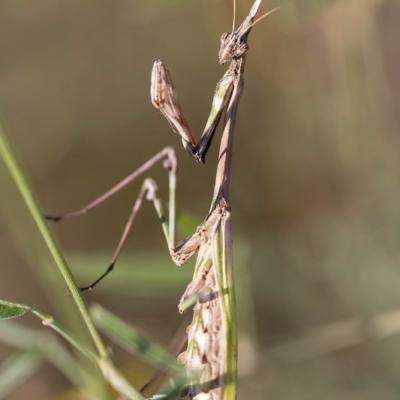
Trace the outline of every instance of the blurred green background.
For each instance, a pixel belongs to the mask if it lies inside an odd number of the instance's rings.
[[[280,4],[281,10],[255,27],[251,35],[244,93],[240,107],[235,144],[232,194],[240,326],[240,399],[398,399],[400,394],[400,185],[399,138],[400,110],[400,2],[393,0],[286,0],[282,2],[264,2],[264,11]],[[207,116],[214,87],[224,70],[216,61],[220,34],[231,27],[232,5],[229,0],[116,0],[110,1],[2,0],[0,4],[0,111],[12,141],[31,178],[47,213],[65,212],[85,204],[166,145],[174,144],[179,156],[178,201],[180,237],[187,234],[206,215],[212,192],[216,154],[213,148],[206,166],[198,166],[186,155],[167,124],[149,103],[149,84],[152,61],[161,57],[171,70],[187,118],[198,137]],[[123,316],[152,339],[167,344],[184,320],[175,307],[190,277],[193,263],[178,270],[169,260],[161,230],[150,205],[144,206],[117,271],[92,293],[86,294],[89,303],[99,302]],[[70,300],[33,225],[2,163],[0,167],[0,298],[34,304],[72,324]],[[54,227],[79,282],[86,283],[107,265],[141,182],[139,181],[87,217],[65,222]],[[43,367],[6,399],[60,399],[69,391],[69,383],[51,367]],[[131,356],[114,349],[119,364],[134,374],[138,387],[152,372]],[[158,181],[163,198],[167,200],[167,178],[160,166],[150,173]],[[248,12],[251,0],[237,0],[239,19]],[[10,345],[0,343],[0,362],[12,351]],[[39,330],[39,323],[28,318],[24,321]]]

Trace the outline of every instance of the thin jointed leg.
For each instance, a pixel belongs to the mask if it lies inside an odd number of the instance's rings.
[[[154,202],[156,197],[157,186],[154,180],[150,178],[146,178],[141,188],[138,196],[133,206],[127,222],[124,228],[123,232],[113,256],[111,261],[105,272],[101,275],[91,284],[87,286],[79,288],[83,291],[87,290],[91,290],[99,283],[109,274],[113,271],[116,262],[119,257],[126,242],[130,232],[132,228],[133,223],[136,216],[139,211],[145,197],[149,200]],[[161,209],[161,215],[159,215],[163,228],[164,234],[168,233],[168,228],[167,223]],[[168,237],[166,234],[167,244],[168,242]],[[159,213],[156,207],[157,213],[158,215]]]
[[[171,165],[173,165],[176,171],[176,157],[174,149],[171,147],[166,147],[143,164],[123,179],[110,189],[82,208],[62,215],[46,215],[46,219],[58,222],[66,218],[74,217],[84,215],[105,201],[124,188],[138,177],[147,171],[160,161],[164,159]],[[167,165],[166,168],[170,168]]]
[[[166,147],[106,192],[82,208],[65,214],[60,216],[47,216],[46,218],[55,221],[59,221],[65,218],[80,216],[85,214],[89,211],[96,207],[125,187],[136,178],[146,172],[158,162],[163,160],[163,166],[168,170],[169,176],[169,202],[168,219],[166,218],[161,201],[157,194],[157,184],[153,179],[149,178],[145,179],[141,188],[138,196],[133,205],[131,212],[111,261],[105,272],[98,277],[92,284],[81,288],[82,291],[93,289],[99,283],[109,274],[112,272],[125,244],[133,225],[134,219],[139,211],[144,199],[152,202],[155,208],[158,217],[160,221],[170,254],[174,262],[180,265],[192,255],[197,247],[197,238],[196,234],[185,240],[178,250],[174,246],[176,210],[175,198],[176,188],[176,176],[177,162],[174,150],[170,147]],[[185,253],[185,247],[190,247],[190,251],[182,257],[180,253]]]

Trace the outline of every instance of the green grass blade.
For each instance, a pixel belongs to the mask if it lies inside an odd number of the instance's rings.
[[[122,395],[124,399],[126,398],[130,400],[144,400],[144,397],[134,388],[131,385],[125,378],[108,360],[100,359],[99,362],[99,366],[103,374],[115,390]]]
[[[67,286],[83,320],[97,350],[101,357],[107,359],[108,354],[100,336],[96,330],[90,318],[87,307],[75,282],[72,274],[62,252],[59,247],[49,228],[34,194],[23,171],[1,126],[0,127],[0,155],[13,179],[42,236]]]
[[[32,376],[41,365],[43,358],[38,352],[25,352],[23,353],[16,353],[4,361],[0,368],[0,400],[5,399],[17,388],[31,376]]]
[[[89,315],[87,307],[75,282],[74,278],[63,254],[47,224],[38,202],[19,163],[3,130],[0,125],[0,155],[4,162],[37,226],[39,231],[51,254],[77,307],[77,308],[98,352],[100,359],[84,346],[75,340],[57,325],[52,319],[36,310],[29,308],[34,314],[40,318],[44,317],[43,323],[49,326],[60,334],[74,346],[88,357],[95,360],[102,371],[104,376],[114,388],[127,398],[132,399],[142,399],[142,396],[133,388],[129,384],[121,375],[111,363],[106,348]]]
[[[226,215],[216,228],[215,234],[213,240],[213,260],[215,264],[220,293],[222,293],[222,304],[223,316],[225,324],[225,336],[224,340],[226,348],[226,364],[227,376],[222,398],[224,400],[236,400],[237,370],[237,332],[236,309],[232,259],[231,224],[229,215]]]
[[[152,342],[147,339],[138,331],[121,319],[99,305],[95,305],[91,309],[92,318],[101,331],[102,331],[114,341],[126,350],[135,354],[143,358],[157,367],[166,368],[166,367],[176,372],[182,372],[182,367],[170,353],[170,352],[159,345]]]

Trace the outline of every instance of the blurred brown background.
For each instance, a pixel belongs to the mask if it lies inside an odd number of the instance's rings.
[[[240,312],[241,352],[240,399],[399,399],[400,389],[400,216],[399,107],[400,94],[400,2],[393,0],[286,0],[282,2],[264,2],[264,11],[280,4],[281,10],[255,27],[251,35],[245,89],[240,108],[235,145],[232,196]],[[198,136],[206,120],[214,87],[225,69],[216,63],[220,34],[231,27],[232,5],[229,0],[115,0],[111,1],[1,0],[0,9],[0,111],[10,137],[31,178],[46,212],[64,212],[85,204],[166,145],[173,144],[179,155],[178,202],[180,235],[186,234],[206,215],[212,191],[216,149],[210,153],[206,167],[198,166],[186,155],[165,121],[152,107],[148,96],[152,61],[161,57],[171,70],[186,116]],[[191,265],[177,272],[169,261],[163,237],[151,207],[145,204],[125,252],[126,262],[96,291],[87,295],[89,302],[100,302],[129,320],[151,338],[167,344],[182,321],[175,306],[191,274]],[[0,249],[1,259],[0,298],[35,304],[63,319],[69,299],[58,275],[52,276],[47,253],[4,167],[0,164]],[[139,181],[87,217],[59,224],[55,228],[79,281],[86,282],[107,265],[139,186]],[[58,373],[45,366],[6,399],[54,399],[64,397],[69,385]],[[116,350],[118,362],[144,382],[149,372],[132,357]],[[163,198],[167,198],[166,174],[159,166],[150,175],[158,180]],[[251,0],[238,0],[238,18],[247,14]],[[12,347],[0,344],[0,360],[5,360]],[[39,323],[26,317],[25,323],[39,329]]]

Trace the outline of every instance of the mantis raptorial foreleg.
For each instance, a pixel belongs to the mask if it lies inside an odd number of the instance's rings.
[[[229,69],[218,83],[214,95],[212,102],[211,110],[202,135],[197,145],[188,123],[184,117],[172,79],[171,75],[164,63],[160,60],[154,61],[151,77],[151,99],[154,107],[158,109],[167,120],[174,131],[180,135],[184,147],[198,162],[204,162],[205,157],[208,150],[222,114],[228,103],[232,92],[234,76]]]

